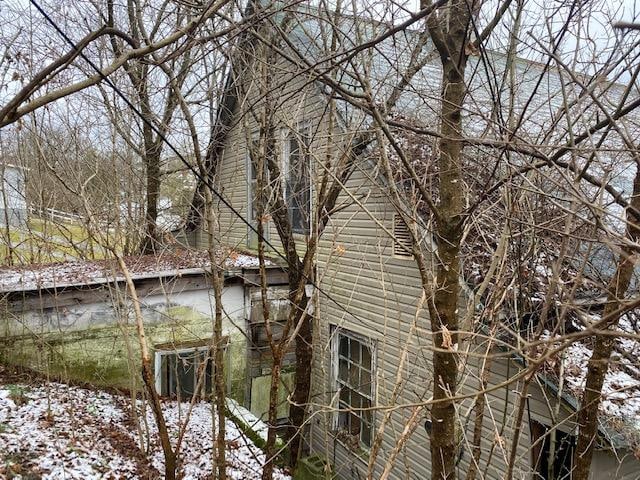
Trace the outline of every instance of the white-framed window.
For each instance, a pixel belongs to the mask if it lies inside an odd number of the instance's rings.
[[[336,328],[333,333],[332,346],[332,366],[334,386],[338,393],[338,412],[335,418],[335,427],[337,436],[350,446],[357,447],[370,448],[373,434],[373,418],[375,366],[375,350],[374,343],[365,337],[341,328]]]
[[[194,393],[203,398],[209,396],[213,390],[213,381],[214,359],[209,345],[182,348],[178,346],[172,349],[167,346],[156,347],[154,364],[156,391],[161,395],[188,401]],[[198,382],[202,374],[203,376],[198,389]]]
[[[307,123],[301,123],[296,131],[290,130],[285,132],[283,136],[283,156],[282,169],[285,175],[284,193],[293,233],[306,234],[310,233],[311,217],[311,159],[310,155],[311,137],[311,129]]]

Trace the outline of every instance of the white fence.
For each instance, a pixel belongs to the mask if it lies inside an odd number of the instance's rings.
[[[83,223],[84,219],[82,216],[72,213],[62,211],[50,208],[41,208],[29,207],[29,213],[38,217],[50,219],[50,220],[60,222],[79,223]]]

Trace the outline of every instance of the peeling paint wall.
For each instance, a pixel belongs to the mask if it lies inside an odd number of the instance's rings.
[[[74,292],[72,296],[62,295],[58,298],[44,292],[41,303],[33,300],[24,303],[24,310],[15,302],[0,315],[3,346],[0,350],[0,361],[26,366],[50,375],[107,386],[125,388],[140,388],[140,351],[132,305],[126,298],[125,291],[112,285],[100,301],[91,301],[96,292]],[[156,286],[146,287],[147,294],[140,293],[148,345],[171,344],[206,340],[211,338],[215,303],[212,290],[208,288],[185,290],[186,282],[177,281],[164,284],[156,281]],[[229,395],[244,404],[246,363],[245,306],[244,285],[237,283],[225,287],[223,294],[223,307],[224,313],[223,334],[230,338],[226,352]]]

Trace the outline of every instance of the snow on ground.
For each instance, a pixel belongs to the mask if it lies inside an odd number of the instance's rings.
[[[133,419],[130,399],[111,394],[54,383],[44,386],[0,385],[0,478],[31,478],[31,474],[46,479],[127,479],[160,478],[164,468],[163,454],[156,436],[157,431],[151,409],[137,402],[138,418],[147,420],[141,422],[142,438],[149,439],[149,452],[145,455],[140,448],[139,434]],[[187,480],[210,478],[213,470],[212,451],[212,408],[209,403],[199,402],[194,405],[182,444],[181,459],[183,478]],[[265,456],[231,421],[226,421],[227,457],[227,474],[232,479],[259,479]],[[171,437],[175,442],[179,426],[183,424],[190,404],[165,400],[163,409]],[[278,470],[273,477],[278,480],[286,480],[291,478]]]
[[[228,398],[227,401],[227,406],[232,416],[234,416],[246,425],[263,440],[266,441],[268,434],[268,425],[254,415],[247,409],[242,406],[232,399]]]

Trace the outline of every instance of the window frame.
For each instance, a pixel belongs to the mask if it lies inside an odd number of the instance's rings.
[[[562,479],[569,479],[573,468],[573,457],[575,453],[577,438],[574,434],[565,432],[549,426],[534,418],[529,418],[529,424],[532,437],[531,440],[533,446],[531,449],[531,465],[534,479],[539,480],[545,480],[549,478],[549,473],[552,472],[554,477],[561,476]],[[550,433],[555,430],[555,436],[553,448],[554,453],[554,457],[550,459],[551,444],[552,438]]]
[[[312,220],[313,216],[313,204],[312,165],[310,152],[312,142],[311,125],[308,121],[303,121],[298,123],[297,129],[282,129],[281,134],[282,153],[281,166],[283,174],[283,186],[284,200],[287,207],[289,219],[293,233],[301,235],[309,235],[311,231]],[[306,192],[308,196],[306,203],[306,224],[302,229],[294,222],[293,215],[291,187],[292,183],[291,154],[291,139],[296,139],[298,143],[299,153],[304,157],[300,165],[306,165],[306,175],[298,177],[306,179]]]
[[[357,435],[357,447],[362,450],[367,451],[371,448],[375,432],[375,413],[373,409],[376,402],[376,377],[377,351],[375,341],[365,336],[341,327],[332,326],[331,363],[332,390],[335,395],[336,409],[333,419],[332,429],[339,440],[347,439],[354,439],[355,435],[341,428],[342,416],[356,415],[359,419],[360,425],[364,425],[368,422],[364,418],[365,410],[340,411],[341,403],[346,404],[341,398],[341,390],[346,387],[359,396],[369,401],[369,440],[368,444],[363,438],[363,431],[362,427]],[[356,388],[363,386],[360,384],[355,388],[347,382],[341,380],[339,371],[341,354],[340,349],[341,338],[346,338],[350,342],[354,341],[368,348],[370,356],[370,367],[368,371],[370,375],[370,392],[368,396]],[[367,370],[362,364],[358,364],[350,358],[344,357],[351,364],[358,365],[359,373]],[[348,442],[351,448],[356,447],[355,442]],[[355,407],[348,405],[350,409],[363,407]]]
[[[198,362],[194,364],[194,390],[197,383],[197,373],[200,363],[199,354],[204,354],[204,359],[211,368],[211,392],[207,392],[206,378],[201,386],[201,390],[196,396],[201,397],[213,392],[213,378],[215,366],[215,359],[210,345],[183,347],[176,345],[174,349],[160,348],[155,348],[154,353],[155,389],[158,394],[164,396],[166,391],[166,396],[172,397],[168,380],[164,375],[163,362],[164,357],[174,356],[178,358],[180,354],[189,354],[198,355]],[[189,400],[189,398],[184,397],[181,401]]]

